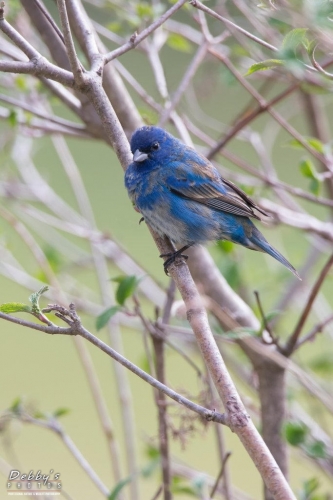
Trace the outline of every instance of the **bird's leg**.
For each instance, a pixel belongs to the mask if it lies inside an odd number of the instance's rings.
[[[164,264],[163,263],[165,273],[168,277],[169,276],[168,271],[168,267],[173,263],[174,263],[177,258],[180,257],[184,258],[186,261],[188,258],[188,256],[181,253],[191,247],[194,243],[189,243],[191,244],[186,245],[180,249],[174,252],[160,255],[161,258],[166,257],[168,257]]]
[[[145,221],[144,217],[141,217],[139,221],[139,226],[141,223],[141,222]]]

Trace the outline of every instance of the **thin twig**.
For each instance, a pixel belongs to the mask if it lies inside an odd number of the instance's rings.
[[[324,328],[330,323],[333,321],[333,314],[331,314],[324,320],[319,323],[306,335],[301,338],[297,343],[294,350],[298,349],[301,346],[307,342],[309,342],[313,341],[317,334],[323,332]]]
[[[330,269],[333,264],[333,253],[324,266],[319,275],[311,291],[308,299],[306,303],[303,311],[295,328],[293,333],[287,341],[285,347],[281,350],[286,356],[290,356],[293,352],[297,343],[302,330],[310,312],[315,299]]]
[[[128,42],[122,46],[110,52],[104,56],[105,65],[106,64],[116,58],[133,49],[146,38],[154,31],[162,25],[170,17],[185,4],[187,0],[179,0],[159,18],[151,24],[144,30],[140,34],[134,33]]]
[[[49,334],[54,335],[58,334],[71,336],[80,335],[91,343],[138,376],[143,380],[162,392],[178,403],[197,413],[203,418],[209,421],[220,423],[225,425],[227,422],[225,415],[205,408],[189,400],[158,381],[131,362],[84,328],[79,321],[74,322],[71,327],[46,326],[35,323],[0,312],[0,318],[13,323]],[[49,309],[54,310],[56,306],[52,305]],[[48,311],[44,309],[45,313]],[[63,311],[67,313],[68,311]]]
[[[226,463],[230,456],[231,456],[231,452],[227,452],[224,457],[219,474],[218,475],[211,491],[210,498],[212,500],[216,492],[220,481],[223,476],[225,468]]]
[[[191,0],[190,3],[195,8],[199,9],[213,17],[219,20],[228,26],[232,26],[235,29],[243,34],[250,39],[263,46],[275,52],[279,51],[276,47],[263,40],[244,29],[239,26],[228,19],[220,15],[200,2],[199,0]]]
[[[65,0],[57,0],[58,9],[59,11],[63,34],[64,38],[64,42],[67,50],[67,53],[72,71],[76,82],[79,85],[83,84],[84,82],[83,72],[84,70],[78,58],[72,36],[68,18],[66,4]]]

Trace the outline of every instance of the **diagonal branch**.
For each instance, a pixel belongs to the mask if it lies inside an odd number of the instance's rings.
[[[86,329],[84,328],[75,312],[73,304],[71,304],[69,311],[62,307],[54,305],[50,305],[44,312],[57,311],[61,311],[63,317],[70,317],[71,326],[67,327],[51,326],[42,325],[19,318],[0,312],[0,318],[13,323],[32,329],[53,335],[66,335],[73,336],[78,335],[84,338],[107,354],[112,358],[153,387],[159,390],[178,403],[195,412],[208,421],[214,421],[226,425],[227,421],[226,415],[218,413],[214,410],[209,410],[187,399],[160,382],[113,349]]]
[[[326,263],[319,275],[317,280],[312,289],[309,297],[304,309],[294,330],[294,331],[283,349],[282,348],[283,352],[286,356],[290,356],[293,352],[297,344],[300,335],[310,312],[315,299],[330,269],[333,264],[333,253]]]
[[[140,34],[134,33],[128,42],[127,42],[122,46],[106,54],[104,57],[105,64],[133,49],[153,32],[163,24],[170,17],[185,4],[187,0],[179,0],[159,18],[151,24],[144,30]]]

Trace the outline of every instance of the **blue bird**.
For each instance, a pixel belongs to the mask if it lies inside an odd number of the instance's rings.
[[[299,278],[295,269],[278,251],[271,246],[250,219],[261,220],[257,212],[263,215],[268,215],[259,207],[240,189],[231,182],[223,178],[216,169],[205,157],[183,143],[161,128],[150,126],[145,126],[136,130],[131,139],[131,150],[133,154],[133,161],[126,170],[125,183],[129,196],[137,210],[143,215],[144,219],[158,234],[168,236],[176,245],[183,245],[181,249],[169,255],[164,264],[164,269],[167,274],[168,266],[189,247],[197,243],[203,243],[210,240],[228,240],[250,249],[267,253],[284,265]]]

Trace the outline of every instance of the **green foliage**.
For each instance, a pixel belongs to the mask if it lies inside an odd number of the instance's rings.
[[[303,483],[303,488],[300,494],[300,500],[324,500],[324,496],[312,495],[318,490],[319,486],[319,480],[315,477],[308,480]]]
[[[36,314],[40,314],[41,313],[39,305],[39,300],[42,294],[49,290],[49,288],[46,284],[46,286],[41,287],[38,291],[31,294],[29,298],[30,302],[32,303],[32,307],[31,309],[32,313]]]
[[[284,64],[282,60],[280,59],[268,59],[254,64],[250,66],[250,67],[244,76],[248,76],[258,71],[262,71],[274,68],[278,66],[280,66]]]
[[[192,52],[192,47],[189,41],[181,35],[179,34],[174,33],[170,33],[167,40],[167,45],[171,48],[181,52],[189,53]]]
[[[68,408],[57,408],[53,413],[53,417],[58,418],[59,418],[66,415],[70,413],[70,409]]]
[[[307,36],[308,29],[306,28],[296,28],[287,33],[287,34],[284,38],[282,44],[282,49],[285,51],[294,51],[294,53],[299,46],[299,45],[307,42]]]
[[[188,482],[183,478],[179,476],[172,476],[171,490],[174,495],[178,495],[185,494],[196,498],[197,494],[195,488],[188,484]]]
[[[7,118],[7,120],[11,127],[16,127],[16,126],[18,122],[18,114],[16,110],[15,109],[11,109]]]
[[[9,408],[9,410],[13,412],[14,413],[18,413],[22,405],[22,398],[20,397],[16,397]]]
[[[288,421],[285,426],[284,431],[284,432],[287,442],[293,446],[299,446],[299,445],[304,443],[306,438],[308,434],[308,429],[303,423]]]
[[[323,154],[325,153],[325,145],[318,138],[305,136],[303,138],[305,142],[315,150],[320,153]],[[304,145],[296,139],[291,139],[293,140],[288,141],[287,145],[299,149],[303,149]]]
[[[128,298],[134,294],[141,279],[133,275],[129,276],[119,276],[111,280],[117,282],[118,286],[116,292],[116,300],[119,305],[123,306],[127,298]]]
[[[317,196],[319,195],[321,186],[321,181],[319,176],[316,170],[314,165],[310,159],[302,159],[299,166],[300,170],[304,177],[309,178],[310,180],[309,188],[312,193]]]
[[[26,92],[28,90],[27,81],[27,76],[22,74],[23,75],[17,75],[15,78],[15,84],[18,90],[22,92]]]
[[[126,478],[125,478],[118,483],[113,489],[110,493],[108,497],[108,500],[115,500],[118,498],[121,491],[126,485],[132,481],[132,477],[130,476]]]
[[[323,375],[329,375],[333,374],[333,353],[331,352],[324,352],[317,356],[316,358],[309,362],[309,367],[313,370]]]
[[[96,322],[95,326],[98,331],[102,329],[115,314],[120,310],[121,310],[121,307],[117,305],[113,306],[112,306],[104,311],[96,318]]]
[[[234,250],[234,245],[232,242],[225,240],[219,240],[217,243],[217,247],[224,253],[229,254],[233,252]]]
[[[136,12],[140,19],[148,19],[153,17],[154,13],[153,6],[150,4],[146,2],[140,2],[136,4]]]
[[[310,457],[318,459],[319,458],[326,458],[327,456],[327,450],[326,446],[324,442],[319,440],[316,440],[306,445],[305,446],[305,450],[306,452]]]
[[[6,314],[14,313],[19,312],[30,312],[32,311],[31,307],[23,303],[14,302],[10,302],[8,303],[4,303],[0,305],[0,311]]]

